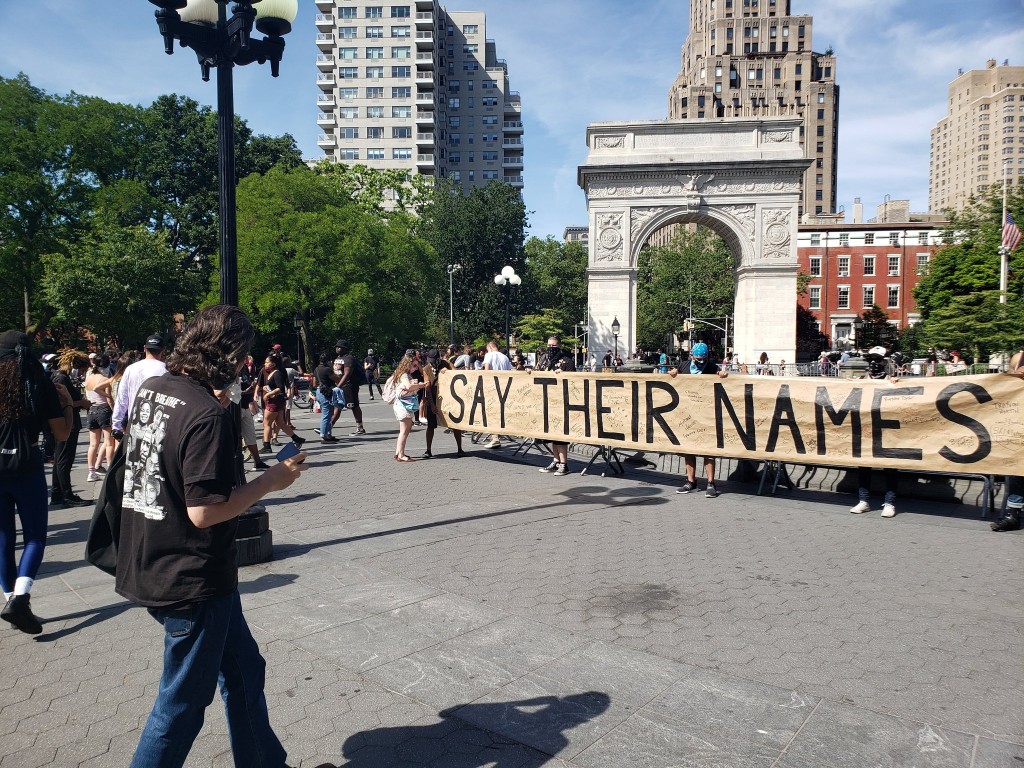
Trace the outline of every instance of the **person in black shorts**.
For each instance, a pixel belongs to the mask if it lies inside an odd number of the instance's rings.
[[[338,339],[335,348],[336,353],[335,368],[335,373],[340,374],[337,386],[341,388],[346,402],[346,409],[351,409],[356,421],[356,430],[351,436],[365,435],[366,431],[363,425],[363,417],[358,394],[365,377],[363,365],[355,360],[354,356],[350,353],[351,345],[347,339]],[[338,420],[342,409],[338,409],[333,416],[332,425]]]
[[[438,425],[437,412],[437,380],[440,370],[453,370],[451,362],[442,357],[437,349],[432,349],[427,352],[426,359],[428,369],[429,384],[423,391],[422,400],[426,402],[425,411],[427,429],[425,434],[426,450],[421,458],[432,458],[432,442],[435,431]],[[457,456],[462,457],[466,455],[462,446],[462,430],[451,430],[457,445]]]

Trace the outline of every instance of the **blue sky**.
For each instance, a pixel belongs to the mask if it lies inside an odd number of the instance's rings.
[[[447,4],[448,10],[482,10],[488,14],[487,36],[497,41],[498,55],[508,61],[512,88],[522,94],[526,149],[525,194],[533,235],[561,237],[564,226],[587,224],[585,198],[576,183],[576,168],[586,157],[585,130],[590,122],[665,118],[667,114],[667,92],[679,68],[679,53],[688,29],[688,3],[680,0],[461,0]],[[839,145],[839,204],[851,212],[853,197],[861,197],[869,218],[884,197],[909,198],[914,212],[927,209],[929,131],[944,113],[947,88],[959,69],[983,68],[988,57],[1024,66],[1024,0],[976,0],[965,17],[963,0],[793,0],[793,13],[814,15],[814,50],[834,47],[841,90]],[[72,90],[116,101],[148,104],[162,93],[177,92],[212,105],[216,99],[214,82],[202,83],[193,53],[184,50],[165,56],[153,16],[156,7],[143,0],[0,0],[0,76],[24,71],[38,87],[61,94]],[[280,79],[271,79],[268,68],[254,65],[236,70],[236,112],[261,134],[293,133],[306,157],[318,157],[315,101],[317,94],[312,0],[300,0],[300,16],[288,41]]]

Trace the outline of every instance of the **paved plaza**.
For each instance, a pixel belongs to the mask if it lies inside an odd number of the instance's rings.
[[[757,498],[754,486],[724,481],[719,499],[675,494],[678,478],[631,466],[623,477],[575,474],[559,478],[537,472],[545,459],[467,445],[469,456],[457,460],[451,435],[436,434],[435,459],[406,465],[393,462],[395,427],[390,407],[378,400],[364,405],[368,435],[325,447],[309,442],[309,469],[293,487],[267,500],[275,542],[274,561],[241,569],[245,613],[268,661],[267,695],[273,722],[296,767],[331,762],[355,768],[709,767],[723,768],[1024,767],[1024,539],[1021,532],[994,534],[972,506],[901,500],[896,519],[850,515],[851,496],[803,490]],[[45,632],[35,637],[0,627],[0,768],[112,768],[127,765],[153,701],[161,666],[162,629],[144,612],[116,596],[111,578],[81,560],[91,509],[51,510],[49,549],[32,598]],[[224,718],[217,700],[187,766],[232,766]],[[79,493],[95,493],[80,460],[73,475]],[[303,435],[312,436],[313,415],[295,418]],[[422,453],[423,429],[410,439],[410,455]],[[347,435],[355,424],[346,412],[336,434]]]

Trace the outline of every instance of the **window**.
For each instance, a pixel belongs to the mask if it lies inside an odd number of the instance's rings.
[[[373,119],[381,119],[385,117],[385,108],[381,106],[372,106],[366,108],[366,117]]]
[[[384,47],[367,47],[365,50],[365,55],[367,59],[384,59]]]
[[[874,232],[869,232],[864,235],[864,245],[870,245],[874,244]]]
[[[407,66],[392,66],[391,73],[392,78],[407,78],[411,76],[411,67]]]
[[[930,254],[926,253],[919,253],[917,256],[917,274],[921,275],[926,273],[928,264],[930,260]]]
[[[343,139],[359,139],[359,128],[355,127],[347,127],[339,129],[339,137]]]
[[[404,99],[411,98],[411,86],[401,86],[399,87],[392,87],[392,98],[397,99]]]
[[[814,233],[810,235],[810,243],[812,246],[816,246],[820,245],[821,241],[821,235],[818,233]]]
[[[461,164],[461,152],[451,152],[449,156],[449,164]]]
[[[412,127],[407,126],[392,127],[392,138],[401,139],[412,138]]]
[[[384,87],[367,87],[365,90],[365,94],[367,99],[380,99],[384,98]]]
[[[887,292],[887,308],[899,308],[899,285],[889,285]]]
[[[866,255],[864,257],[864,267],[863,272],[864,276],[875,276],[875,257]]]
[[[838,309],[849,309],[850,301],[850,286],[846,285],[838,286]]]
[[[822,260],[820,256],[812,256],[809,260],[809,272],[811,277],[820,277],[822,273]]]
[[[340,152],[340,160],[359,160],[359,149],[342,149]]]
[[[458,116],[450,116],[449,119],[449,128],[456,128],[460,127],[461,123],[461,118]]]
[[[365,34],[366,38],[375,39],[384,38],[384,27],[380,26],[367,26],[365,29]]]
[[[488,162],[496,162],[498,158],[498,153],[495,151],[482,151],[482,157],[483,161]]]
[[[379,19],[383,18],[383,6],[367,6],[365,13],[365,18],[372,19]]]
[[[483,97],[481,100],[482,105],[486,107],[496,107],[499,100],[495,97]]]
[[[900,273],[900,255],[888,255],[888,276],[898,276]]]
[[[478,25],[474,24],[466,24],[462,26],[462,31],[464,35],[478,34]]]
[[[410,7],[406,6],[391,6],[391,18],[408,18],[411,16],[410,11]]]
[[[411,28],[408,26],[391,26],[391,36],[394,38],[407,38],[411,36]]]
[[[849,233],[839,233],[839,245],[843,247],[849,247]]]
[[[392,106],[392,118],[408,118],[412,116],[412,107],[408,106]]]
[[[411,47],[406,46],[391,47],[391,58],[396,59],[406,59],[410,58]]]
[[[863,294],[862,307],[870,309],[874,304],[874,286],[863,286]]]
[[[411,159],[412,155],[412,148],[396,148],[392,150],[392,159]]]
[[[469,43],[463,45],[462,50],[463,54],[477,54],[479,48],[478,44],[467,44]]]
[[[367,160],[385,160],[385,150],[382,148],[375,149],[367,149]]]
[[[809,308],[813,310],[821,308],[821,287],[809,287]]]
[[[379,126],[375,127],[368,127],[366,130],[366,137],[369,139],[384,139],[384,128]],[[383,117],[383,114],[380,116]]]
[[[339,79],[354,79],[358,78],[358,67],[339,67]]]
[[[353,60],[357,58],[358,48],[353,47],[338,48],[338,58],[344,60]]]
[[[449,146],[457,146],[461,144],[461,135],[458,133],[449,133]]]
[[[338,10],[338,17],[341,19],[353,19],[357,18],[357,7],[341,7],[336,10]]]
[[[453,181],[460,182],[461,180],[461,171],[452,171],[450,176]]]
[[[366,77],[370,79],[382,79],[384,76],[384,67],[380,66],[371,66],[366,68]]]
[[[850,256],[846,255],[844,256],[839,256],[837,261],[838,263],[838,277],[848,277],[850,274]]]
[[[499,172],[495,170],[486,170],[482,172],[482,178],[485,180],[497,180],[499,177]]]
[[[498,122],[498,116],[484,116],[482,119],[482,126],[497,126]]]
[[[448,81],[448,92],[458,92],[461,87],[461,81],[452,79]]]
[[[920,232],[918,235],[918,245],[927,246],[928,244],[928,232]]]
[[[340,39],[347,40],[358,39],[357,31],[358,31],[356,27],[342,27],[340,30]]]
[[[339,110],[339,115],[340,119],[356,119],[358,115],[358,107],[341,107]]]
[[[825,96],[824,92],[819,92],[818,95],[818,103],[824,103],[825,101]]]
[[[899,232],[891,232],[889,236],[889,241],[892,246],[899,246],[900,242],[900,237]]]
[[[358,87],[344,87],[338,89],[338,97],[343,100],[350,100],[358,98]]]
[[[458,109],[460,106],[460,99],[457,97],[450,97],[448,100],[448,106],[453,109]]]

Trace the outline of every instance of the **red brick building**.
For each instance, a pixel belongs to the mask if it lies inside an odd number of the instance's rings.
[[[909,214],[908,205],[900,212],[902,221],[877,223],[886,218],[882,213],[890,203],[880,207],[878,220],[866,223],[816,223],[800,225],[798,233],[798,256],[801,272],[810,277],[807,293],[798,297],[798,303],[816,316],[820,331],[829,337],[833,348],[844,348],[848,342],[854,342],[853,320],[876,304],[889,314],[889,322],[900,329],[920,321],[912,293],[919,280],[923,269],[938,250],[945,222],[936,216]]]

